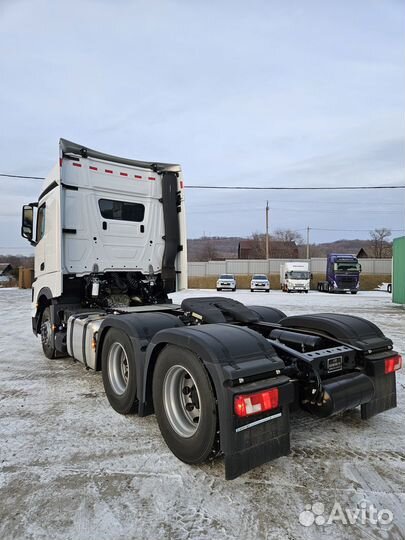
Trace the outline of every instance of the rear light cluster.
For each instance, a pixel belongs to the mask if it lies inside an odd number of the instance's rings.
[[[385,374],[388,374],[396,371],[402,368],[402,359],[401,355],[398,354],[394,356],[386,359],[385,360]]]
[[[234,412],[239,417],[245,417],[264,412],[269,410],[278,408],[279,404],[279,389],[276,387],[258,393],[250,394],[237,395],[234,400]]]

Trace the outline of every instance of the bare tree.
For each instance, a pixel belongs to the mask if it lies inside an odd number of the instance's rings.
[[[370,235],[372,244],[372,248],[374,253],[374,258],[382,258],[390,256],[391,250],[391,243],[387,241],[387,240],[392,234],[390,229],[384,228],[379,229],[375,229],[372,231],[370,231]]]
[[[215,247],[214,243],[211,238],[205,237],[204,238],[204,243],[202,247],[201,248],[199,258],[198,260],[203,261],[208,261],[217,259],[218,256]]]
[[[294,242],[298,245],[299,245],[303,244],[304,240],[302,236],[299,232],[289,229],[275,229],[273,236],[272,234],[272,239],[279,241],[286,242]]]
[[[257,232],[253,232],[251,236],[251,245],[250,258],[255,259],[264,259],[266,254],[265,241],[265,235]]]

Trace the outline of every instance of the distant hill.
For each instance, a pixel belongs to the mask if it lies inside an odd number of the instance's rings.
[[[238,248],[239,242],[247,239],[240,237],[204,237],[195,239],[188,239],[188,261],[195,261],[238,259]],[[328,253],[332,252],[357,254],[362,247],[371,259],[374,255],[373,244],[371,240],[354,239],[354,240],[341,239],[333,242],[317,244],[310,244],[310,257],[326,257]],[[298,246],[299,254],[299,258],[306,258],[306,244]],[[386,243],[389,256],[391,243]]]

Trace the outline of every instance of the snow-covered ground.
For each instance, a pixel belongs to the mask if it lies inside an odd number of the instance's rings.
[[[303,413],[293,414],[291,430],[291,454],[256,469],[233,481],[225,481],[223,461],[191,467],[177,460],[163,442],[154,416],[144,418],[119,416],[106,401],[100,375],[89,372],[70,359],[51,361],[43,357],[39,341],[31,334],[30,291],[0,289],[0,538],[107,539],[209,538],[274,539],[360,538],[377,539],[405,538],[405,403],[403,397],[405,379],[402,373],[397,377],[399,407],[362,423],[358,410],[322,421]],[[225,295],[249,304],[274,305],[290,315],[308,312],[340,312],[362,316],[376,323],[393,341],[397,350],[405,355],[405,309],[391,304],[390,294],[379,292],[362,292],[357,295],[299,294],[235,292],[189,291],[172,295],[176,303],[186,296]],[[321,518],[327,519],[336,502],[343,511],[373,505],[379,510],[386,509],[394,514],[391,525],[372,524],[359,515],[355,524],[344,524],[345,517],[328,525]],[[305,527],[299,520],[308,524],[315,517],[306,506],[322,503],[314,508],[318,513],[317,522]],[[335,505],[335,518],[340,513]]]

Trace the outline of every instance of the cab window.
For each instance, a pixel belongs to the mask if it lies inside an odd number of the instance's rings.
[[[38,244],[43,237],[45,233],[45,215],[46,207],[45,203],[39,207],[37,215],[36,239],[36,241]]]
[[[103,199],[99,199],[99,206],[102,217],[106,219],[138,222],[142,222],[144,220],[145,208],[143,204],[122,201],[118,201]]]

